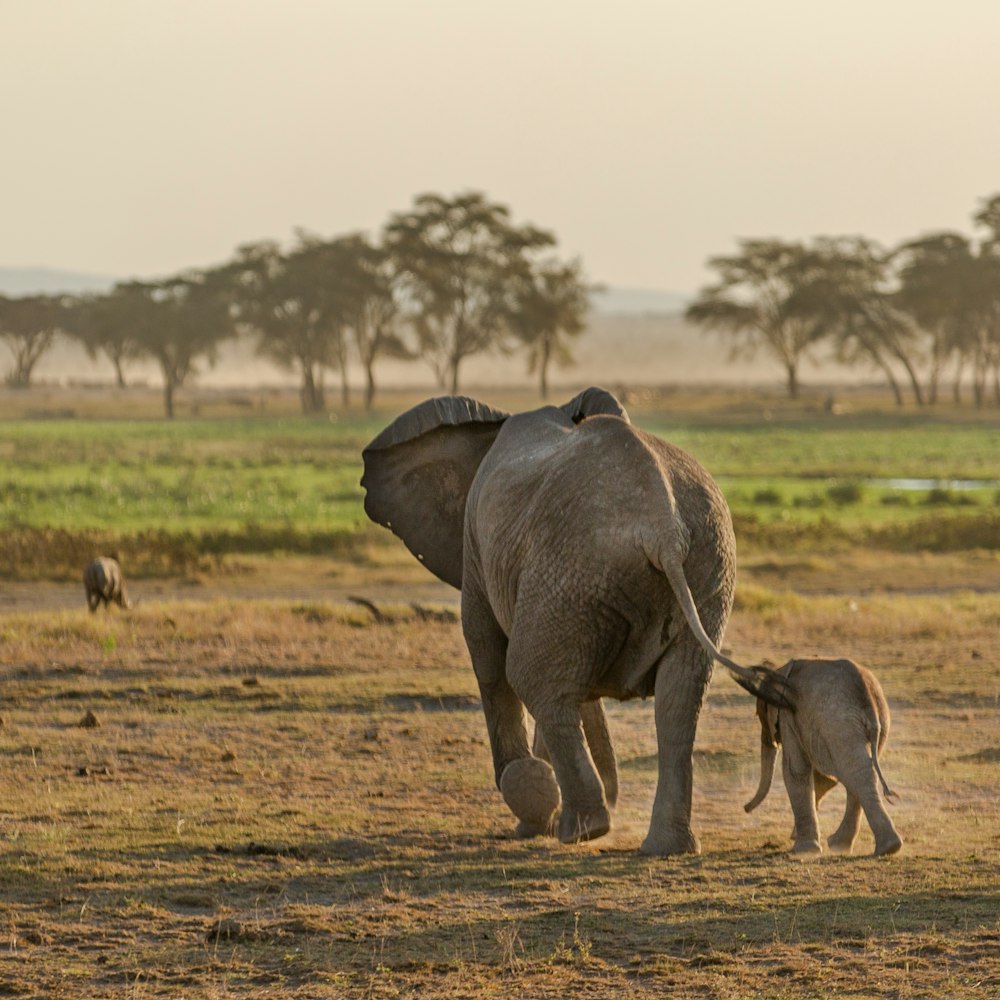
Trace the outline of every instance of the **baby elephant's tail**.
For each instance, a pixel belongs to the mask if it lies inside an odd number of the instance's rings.
[[[880,767],[878,759],[878,746],[881,736],[881,728],[877,720],[875,722],[875,731],[871,740],[872,762],[876,773],[880,781],[883,793],[887,800],[898,801],[900,797],[896,792],[890,789]]]

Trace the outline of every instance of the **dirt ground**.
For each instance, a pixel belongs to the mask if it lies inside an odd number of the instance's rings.
[[[142,578],[129,580],[129,593],[134,601],[159,603],[173,601],[262,600],[312,601],[346,603],[355,595],[382,602],[408,604],[412,602],[458,604],[459,594],[455,589],[439,581],[420,567],[390,564],[360,576],[354,568],[346,564],[319,558],[253,560],[241,557],[232,572],[172,578]],[[84,588],[81,582],[23,581],[0,581],[0,615],[7,612],[73,610],[85,605]]]
[[[709,997],[1000,997],[1000,596],[990,555],[893,561],[873,554],[793,560],[757,555],[746,558],[726,645],[747,662],[801,655],[851,655],[877,670],[894,720],[882,767],[901,798],[890,810],[906,844],[893,859],[873,859],[866,826],[853,856],[789,857],[790,809],[779,779],[762,807],[749,816],[741,808],[757,786],[759,737],[751,700],[718,671],[698,725],[693,812],[702,854],[655,860],[639,855],[656,781],[656,742],[650,701],[607,706],[622,778],[613,834],[583,846],[513,838],[513,821],[496,790],[475,682],[453,614],[455,595],[390,562],[369,577],[320,560],[256,567],[201,581],[135,581],[136,611],[87,614],[77,585],[34,584],[8,591],[0,617],[0,782],[0,997],[112,997]],[[844,800],[838,788],[819,811],[823,836],[835,829]],[[342,597],[374,600],[378,614]]]
[[[130,594],[141,601],[308,600],[343,603],[356,596],[391,604],[427,603],[458,606],[459,593],[413,562],[400,544],[394,544],[381,551],[381,565],[360,570],[347,562],[321,558],[264,558],[240,557],[223,564],[221,573],[184,577],[131,580]],[[911,554],[855,550],[824,554],[788,555],[753,551],[741,557],[738,585],[813,595],[838,594],[860,596],[881,593],[921,595],[960,592],[1000,593],[1000,553],[991,551]],[[82,582],[0,581],[0,612],[73,610],[85,604]]]

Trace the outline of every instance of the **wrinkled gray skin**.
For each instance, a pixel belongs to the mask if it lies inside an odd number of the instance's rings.
[[[602,390],[591,388],[567,404],[512,416],[461,396],[431,399],[399,417],[364,450],[365,510],[372,519],[394,531],[431,571],[462,591],[462,625],[481,693],[498,786],[526,836],[555,830],[563,843],[596,838],[609,831],[618,780],[601,699],[655,696],[659,775],[650,828],[641,849],[659,856],[700,850],[690,824],[693,741],[713,658],[724,661],[739,682],[754,693],[780,700],[762,668],[742,668],[717,651],[734,600],[735,546],[728,507],[710,476],[686,453],[633,427],[617,399]],[[535,754],[528,741],[524,708],[536,721]]]
[[[761,725],[761,779],[756,795],[744,807],[750,813],[769,793],[779,744],[783,748],[782,773],[795,818],[793,850],[797,853],[820,853],[817,808],[824,795],[840,781],[847,791],[846,809],[840,826],[826,841],[831,850],[850,853],[858,833],[862,809],[875,836],[875,856],[895,854],[903,845],[880,796],[879,782],[886,797],[892,797],[877,759],[887,739],[890,725],[889,709],[879,682],[871,671],[847,659],[791,660],[777,672],[788,678],[789,692],[796,706],[794,714],[758,700],[757,710]]]
[[[125,609],[130,609],[132,605],[128,598],[123,575],[119,563],[115,559],[108,557],[100,557],[88,564],[84,572],[84,582],[88,606],[91,612],[95,612],[102,602],[106,608],[113,602]]]

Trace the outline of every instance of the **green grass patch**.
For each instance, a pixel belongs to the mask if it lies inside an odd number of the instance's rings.
[[[320,420],[264,416],[171,422],[139,420],[0,421],[0,576],[73,578],[96,552],[119,552],[134,574],[151,575],[214,571],[231,554],[352,554],[366,545],[392,543],[389,535],[372,527],[362,511],[361,449],[395,415],[389,411]],[[659,411],[633,413],[635,422],[690,451],[716,477],[733,511],[740,544],[772,548],[860,544],[933,549],[996,547],[1000,472],[1000,429],[993,420],[878,414],[831,420],[789,416],[776,420],[740,413],[725,418],[674,418]],[[910,477],[943,485],[904,491],[891,481]],[[978,489],[956,489],[955,480],[976,481]]]
[[[756,476],[826,479],[865,479],[914,477],[945,480],[962,479],[1000,481],[1000,432],[995,413],[982,417],[949,418],[932,414],[874,413],[845,416],[833,421],[812,416],[769,419],[742,414],[708,420],[640,412],[632,416],[642,427],[689,451],[716,476],[744,476],[751,472]]]

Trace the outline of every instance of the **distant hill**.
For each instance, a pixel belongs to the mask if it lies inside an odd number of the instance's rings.
[[[11,296],[65,293],[76,294],[87,292],[101,292],[110,290],[118,279],[112,276],[37,267],[31,268],[0,267],[0,294]]]

